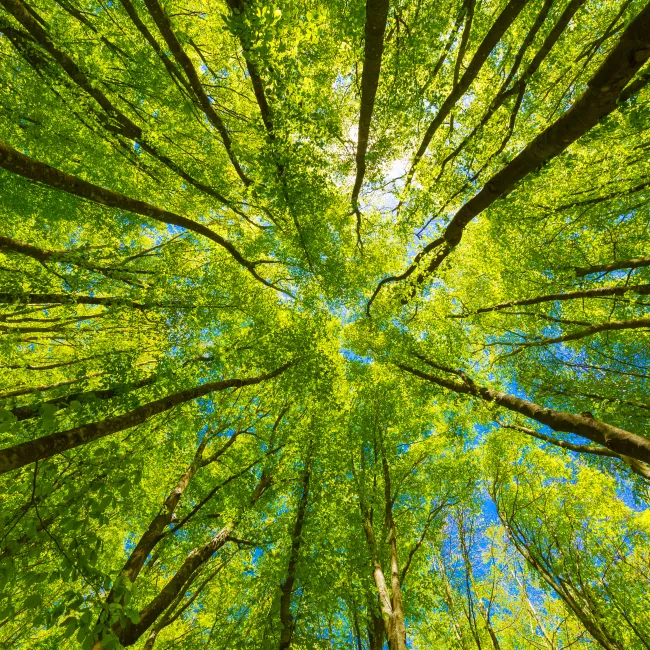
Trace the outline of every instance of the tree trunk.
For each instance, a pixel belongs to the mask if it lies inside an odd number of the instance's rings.
[[[287,650],[291,645],[291,640],[295,624],[291,611],[291,597],[296,578],[296,568],[300,549],[302,532],[308,501],[312,459],[310,446],[306,465],[302,479],[302,492],[298,503],[295,523],[291,539],[291,546],[286,576],[281,585],[280,612],[281,634],[280,632],[279,650]]]
[[[131,411],[119,416],[84,425],[65,431],[52,434],[0,450],[0,474],[22,467],[37,460],[43,460],[63,452],[135,426],[142,423],[153,416],[164,412],[176,406],[218,391],[258,384],[279,375],[292,365],[290,362],[267,374],[251,378],[227,380],[207,383],[169,395],[153,402],[138,407]]]
[[[650,439],[605,423],[594,418],[588,413],[577,415],[546,408],[524,399],[477,385],[461,372],[426,362],[445,371],[463,377],[463,383],[432,375],[399,363],[396,365],[411,374],[458,393],[471,395],[482,399],[487,402],[493,402],[511,411],[519,413],[548,426],[555,431],[573,433],[582,436],[615,452],[646,464],[650,464]]]

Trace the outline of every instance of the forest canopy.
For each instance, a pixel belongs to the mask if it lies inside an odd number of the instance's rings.
[[[0,648],[108,650],[123,647],[147,649],[407,650],[650,649],[650,194],[650,5],[638,0],[0,0]]]

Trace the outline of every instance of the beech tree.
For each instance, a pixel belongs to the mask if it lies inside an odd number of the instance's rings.
[[[644,0],[376,0],[356,1],[0,0],[0,647],[41,649],[210,648],[405,650],[411,648],[518,650],[522,648],[637,650],[650,649],[650,388],[650,89],[650,5]]]

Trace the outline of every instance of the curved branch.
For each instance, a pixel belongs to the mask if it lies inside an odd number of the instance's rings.
[[[491,312],[508,308],[513,306],[528,305],[533,305],[548,302],[562,301],[585,298],[596,298],[613,295],[624,295],[627,293],[635,293],[639,295],[650,295],[650,284],[640,285],[609,287],[605,287],[561,293],[551,294],[547,294],[530,298],[500,303],[462,314],[448,316],[451,318],[465,318],[471,315]]]
[[[231,256],[257,280],[269,287],[289,295],[259,275],[255,269],[255,264],[244,258],[233,244],[204,225],[190,219],[141,201],[98,186],[63,172],[51,166],[33,159],[0,142],[0,167],[35,182],[40,183],[112,208],[117,208],[148,217],[157,221],[189,230],[205,237],[216,243],[229,252]]]

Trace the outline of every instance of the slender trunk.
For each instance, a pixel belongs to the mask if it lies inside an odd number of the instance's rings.
[[[124,626],[118,623],[113,627],[113,631],[124,646],[130,646],[136,643],[140,638],[176,600],[179,596],[184,593],[189,581],[213,556],[219,550],[230,540],[237,524],[236,519],[228,523],[203,546],[192,551],[172,577],[160,591],[139,613],[139,623],[128,621]],[[266,473],[262,471],[262,476],[251,497],[248,507],[252,508],[262,496],[272,482]],[[101,650],[101,638],[96,641],[91,650]]]
[[[185,596],[185,592],[192,584],[196,575],[188,582],[180,592],[175,601],[169,607],[160,621],[154,628],[146,639],[143,650],[151,650],[160,632],[173,623],[185,612],[201,593],[209,583],[227,564],[231,556],[223,562],[205,579],[201,583],[194,591],[191,597],[186,600],[182,607],[177,607]]]
[[[136,624],[129,621],[123,629],[119,630],[118,637],[123,646],[133,645],[153,624],[166,608],[172,603],[186,583],[189,577],[211,558],[217,551],[225,545],[234,529],[235,522],[230,522],[219,531],[207,544],[189,554],[185,561],[156,597],[140,612],[140,621]],[[98,650],[100,646],[96,646]]]
[[[519,431],[548,443],[570,451],[617,458],[627,463],[631,470],[646,480],[650,480],[650,466],[627,456],[613,452],[608,449],[601,447],[593,447],[585,445],[577,445],[553,438],[535,430],[515,425],[501,424],[501,427]]]
[[[148,528],[143,534],[119,574],[126,576],[132,583],[136,580],[147,558],[163,536],[166,529],[172,521],[176,508],[192,478],[201,466],[201,460],[207,441],[205,437],[198,447],[191,463],[166,498],[160,512],[150,523]],[[109,595],[107,602],[111,600]]]
[[[94,378],[105,374],[104,370],[83,376],[50,384],[22,388],[13,390],[0,394],[0,399],[5,399],[42,392],[84,381],[90,378]]]
[[[26,465],[37,460],[42,460],[107,436],[133,427],[142,423],[153,416],[164,412],[176,406],[218,391],[258,384],[279,375],[293,364],[288,363],[269,373],[254,378],[234,379],[207,383],[169,395],[153,402],[138,407],[131,411],[119,416],[84,425],[65,431],[56,433],[0,450],[0,474]]]
[[[545,640],[549,646],[549,650],[556,650],[557,646],[549,636],[543,621],[533,604],[528,595],[527,590],[525,585],[513,569],[511,572],[522,592],[526,605],[535,621],[537,627],[539,627]]]
[[[608,631],[581,604],[582,594],[577,598],[566,581],[558,579],[534,554],[521,534],[517,534],[512,525],[500,508],[494,492],[492,498],[497,508],[497,514],[515,548],[526,560],[530,565],[564,602],[580,621],[590,635],[606,650],[623,650],[619,644],[612,638]]]
[[[87,296],[72,294],[40,294],[30,293],[22,294],[0,293],[0,303],[13,304],[31,304],[46,305],[57,304],[72,305],[76,304],[93,305],[103,305],[109,307],[130,307],[142,311],[157,307],[186,307],[191,305],[188,303],[151,303],[147,305],[126,298],[109,296]]]
[[[280,615],[281,631],[280,635],[279,650],[287,650],[291,645],[291,640],[295,624],[291,611],[291,597],[296,578],[296,568],[300,549],[302,532],[308,500],[312,459],[310,450],[302,480],[302,492],[298,503],[295,523],[291,540],[291,546],[286,576],[281,584]]]
[[[370,554],[374,582],[377,590],[380,608],[386,636],[391,639],[393,635],[392,617],[393,613],[390,595],[383,571],[370,516],[368,509],[362,504],[363,525]]]
[[[126,278],[134,273],[133,270],[116,268],[95,264],[84,259],[85,250],[81,249],[75,250],[52,250],[39,248],[31,244],[4,236],[0,236],[0,251],[19,254],[29,257],[39,262],[57,262],[74,266],[90,271],[98,272],[108,278],[138,284],[135,280]],[[40,297],[36,294],[18,294],[2,293],[2,302],[15,302],[21,304],[43,304],[35,301]],[[59,300],[53,299],[48,302],[80,302],[84,300],[75,300],[74,294],[60,294],[63,299]],[[58,294],[48,294],[51,298]],[[125,300],[126,304],[133,301]],[[85,303],[89,304],[101,304],[99,303]]]
[[[132,584],[137,579],[147,559],[151,554],[158,543],[164,538],[169,526],[173,520],[176,509],[188,485],[198,470],[214,461],[224,453],[234,442],[240,433],[236,431],[223,446],[207,459],[203,459],[204,450],[209,441],[207,434],[197,448],[191,463],[166,498],[159,513],[150,523],[148,528],[143,534],[119,573],[118,577],[125,576]],[[104,609],[115,601],[114,589],[111,589],[105,600]],[[154,631],[151,643],[153,645],[157,632]]]
[[[366,154],[368,146],[371,122],[379,80],[384,46],[384,37],[389,7],[389,0],[367,0],[366,8],[364,48],[364,58],[361,85],[361,97],[358,130],[356,161],[356,176],[352,194],[352,210],[358,210],[358,199],[366,169]]]
[[[455,604],[452,590],[446,571],[444,564],[442,560],[442,555],[436,561],[438,572],[443,583],[444,591],[444,599],[446,603],[454,632],[455,635],[460,647],[465,650],[467,646],[464,636],[461,629],[458,624]]]
[[[514,344],[514,351],[509,353],[507,356],[511,356],[520,352],[525,349],[533,347],[539,347],[581,339],[606,331],[617,331],[629,329],[646,329],[650,327],[650,318],[644,318],[632,319],[624,321],[612,321],[595,324],[578,331],[556,337]],[[509,342],[505,344],[511,345]],[[504,343],[500,341],[497,343]]]
[[[389,642],[390,650],[406,650],[406,634],[398,555],[396,529],[392,511],[393,499],[390,478],[390,474],[383,439],[380,443],[382,466],[384,478],[385,504],[385,522],[388,532],[388,540],[390,552],[392,620],[392,635],[389,635]]]

